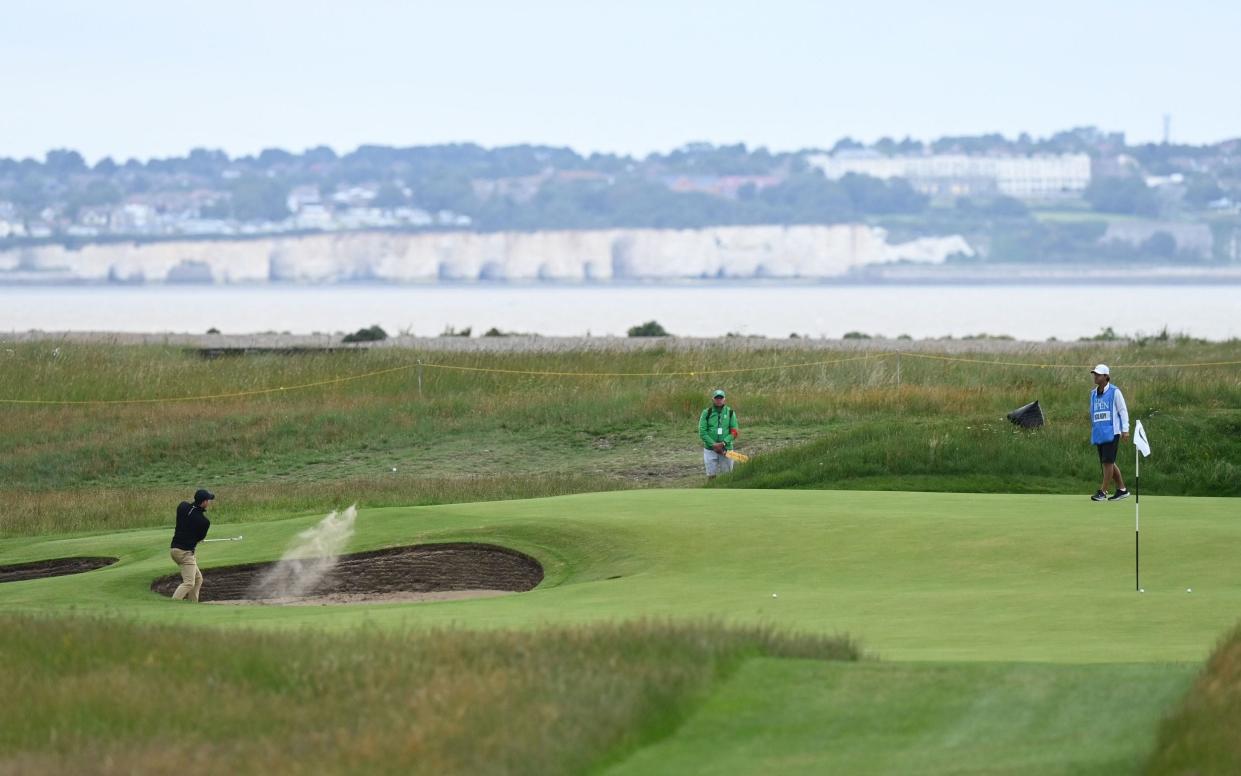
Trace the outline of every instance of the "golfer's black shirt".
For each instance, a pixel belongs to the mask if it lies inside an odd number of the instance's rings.
[[[176,526],[170,547],[193,552],[197,544],[205,538],[210,527],[210,523],[203,508],[188,502],[181,502],[177,508],[176,515]]]

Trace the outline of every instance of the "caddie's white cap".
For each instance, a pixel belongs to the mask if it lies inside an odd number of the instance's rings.
[[[1093,374],[1106,375],[1110,375],[1110,371],[1109,367],[1105,364],[1097,364],[1092,371]]]

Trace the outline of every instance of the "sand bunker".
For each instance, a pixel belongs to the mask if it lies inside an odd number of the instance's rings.
[[[82,573],[105,567],[117,562],[118,558],[108,557],[69,557],[0,566],[0,583],[21,581]]]
[[[393,548],[340,556],[336,565],[315,587],[296,599],[264,597],[257,583],[275,563],[260,563],[205,569],[201,600],[207,602],[290,604],[366,603],[447,600],[529,591],[540,583],[545,575],[541,566],[533,557],[504,547],[473,543],[450,543]],[[151,590],[169,597],[180,583],[180,574],[171,574],[154,580]]]

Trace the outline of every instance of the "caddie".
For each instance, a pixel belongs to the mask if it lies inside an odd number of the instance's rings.
[[[713,392],[711,405],[702,411],[699,422],[699,435],[704,447],[703,457],[707,477],[712,480],[720,473],[732,472],[733,460],[727,457],[727,453],[732,450],[734,441],[739,435],[739,427],[734,410],[726,404],[726,395],[724,390],[718,389]]]
[[[1102,471],[1102,479],[1098,491],[1091,497],[1092,501],[1117,501],[1130,496],[1116,462],[1120,440],[1129,438],[1129,419],[1126,402],[1120,390],[1110,382],[1110,368],[1105,364],[1098,364],[1091,372],[1095,387],[1091,392],[1090,402],[1092,429],[1092,442],[1097,448]],[[1114,480],[1117,490],[1109,497],[1107,488]]]

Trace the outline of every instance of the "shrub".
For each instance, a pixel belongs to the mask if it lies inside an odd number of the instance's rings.
[[[369,327],[359,329],[357,332],[345,335],[342,341],[348,343],[378,341],[387,339],[388,333],[377,324]]]
[[[651,320],[640,325],[632,327],[628,330],[628,337],[661,337],[670,336],[668,332],[658,322]]]
[[[1099,341],[1104,342],[1115,342],[1126,338],[1114,331],[1113,327],[1108,326],[1101,329],[1099,333],[1093,336],[1085,337],[1080,337],[1078,341],[1085,342]]]

